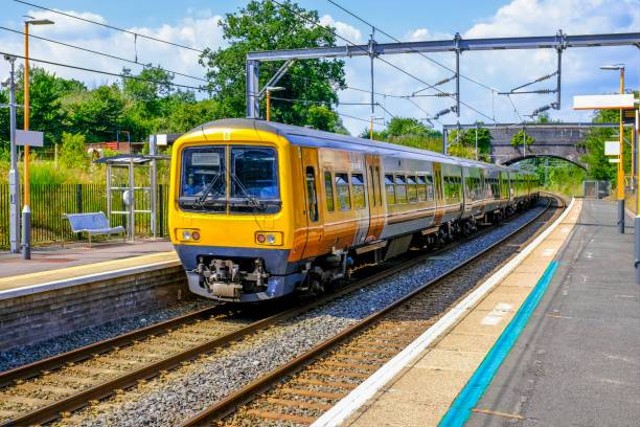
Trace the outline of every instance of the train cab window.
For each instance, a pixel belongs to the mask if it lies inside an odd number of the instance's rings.
[[[305,178],[307,194],[307,203],[308,207],[309,219],[313,222],[317,222],[319,217],[318,216],[318,208],[317,199],[316,184],[314,168],[312,167],[306,167],[306,173]]]
[[[197,209],[203,209],[209,212],[226,212],[226,189],[227,185],[226,174],[226,162],[225,149],[221,147],[188,147],[182,151],[182,168],[180,180],[180,196],[178,200],[179,206],[184,210]]]
[[[419,201],[423,201],[427,200],[427,185],[426,181],[425,176],[418,176],[416,177],[417,187],[417,197]]]
[[[229,181],[230,185],[229,212],[236,213],[253,213],[257,211],[264,213],[271,213],[278,212],[281,206],[278,182],[278,167],[275,149],[267,147],[256,147],[230,146],[230,166]]]
[[[407,196],[409,203],[414,203],[418,201],[417,190],[417,185],[416,178],[413,176],[408,176],[407,179]]]
[[[350,190],[347,173],[335,174],[335,180],[337,192],[338,202],[338,206],[341,211],[347,211],[351,209]]]
[[[354,205],[355,209],[362,209],[366,207],[366,197],[365,192],[364,179],[363,174],[351,174],[351,184],[352,188]]]
[[[387,203],[388,205],[392,205],[396,203],[395,192],[395,190],[393,180],[393,175],[385,175],[385,183],[386,195]]]
[[[407,191],[406,176],[395,175],[395,181],[396,203],[403,204],[407,203]]]
[[[325,171],[324,174],[324,180],[326,199],[326,204],[328,212],[333,212],[335,209],[334,193],[333,186],[333,182],[331,172]]]
[[[427,182],[427,200],[432,201],[433,201],[435,197],[433,176],[429,175],[428,174],[426,178]]]

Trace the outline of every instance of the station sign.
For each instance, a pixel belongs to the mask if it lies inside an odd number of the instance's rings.
[[[592,95],[574,96],[573,109],[578,110],[616,109],[634,109],[634,94],[618,94],[616,95]]]
[[[618,141],[605,141],[604,149],[605,153],[605,155],[610,156],[619,156],[620,154],[620,142]]]
[[[608,160],[610,164],[611,163],[620,163],[620,162],[619,158],[612,158]]]
[[[16,145],[20,145],[24,146],[26,145],[34,147],[44,147],[43,132],[33,131],[16,130]]]

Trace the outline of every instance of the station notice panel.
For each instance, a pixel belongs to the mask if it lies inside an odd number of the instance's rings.
[[[573,109],[580,110],[613,109],[634,109],[634,94],[618,94],[616,95],[594,95],[574,96],[574,100]]]
[[[16,130],[16,145],[27,145],[35,147],[44,147],[43,138],[43,132],[33,131]]]

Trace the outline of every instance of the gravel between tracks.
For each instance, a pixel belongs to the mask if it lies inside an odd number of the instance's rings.
[[[16,347],[7,351],[0,351],[0,372],[28,364],[46,358],[50,357],[131,331],[167,320],[214,305],[215,303],[202,299],[185,301],[175,306],[121,319],[97,326],[88,328],[68,334],[46,340],[32,345]]]
[[[336,334],[365,317],[441,274],[456,264],[499,240],[538,214],[542,208],[536,207],[498,227],[491,233],[462,244],[443,255],[413,267],[344,298],[321,307],[293,320],[248,338],[239,346],[233,346],[204,357],[135,388],[103,403],[95,405],[60,421],[58,425],[106,426],[111,425],[135,426],[156,425],[177,425],[219,399],[308,350],[322,340]],[[476,280],[488,271],[478,271],[478,277],[467,279]]]

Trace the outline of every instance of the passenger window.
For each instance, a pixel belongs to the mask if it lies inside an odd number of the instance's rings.
[[[308,205],[309,219],[313,222],[317,222],[319,217],[318,215],[317,196],[316,189],[314,167],[306,167],[306,185],[307,189]]]
[[[334,195],[333,186],[333,181],[330,172],[326,171],[324,173],[324,179],[326,199],[326,204],[328,212],[333,212],[335,209]]]
[[[417,182],[417,197],[419,201],[423,201],[427,200],[427,184],[424,176],[417,176],[416,180]]]
[[[335,178],[338,200],[338,206],[341,211],[346,211],[351,209],[350,191],[349,187],[348,176],[347,174],[336,174]]]
[[[391,175],[385,175],[385,184],[387,200],[387,205],[391,205],[396,203],[395,195],[395,191],[393,181],[393,176]]]
[[[433,178],[431,175],[427,175],[427,198],[430,202],[434,200],[434,191]]]
[[[366,198],[365,191],[363,174],[351,174],[351,182],[353,194],[354,201],[354,205],[355,209],[362,209],[366,207]]]
[[[408,176],[407,179],[407,190],[408,200],[410,203],[414,203],[418,201],[417,191],[417,187],[416,178],[412,176]]]
[[[398,175],[395,178],[395,186],[396,198],[396,202],[400,204],[407,203],[407,194],[406,177]]]

